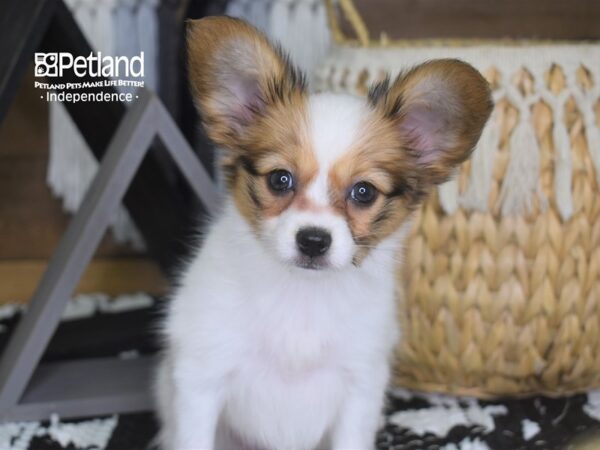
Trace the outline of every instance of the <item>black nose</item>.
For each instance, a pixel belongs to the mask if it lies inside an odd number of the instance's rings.
[[[326,230],[315,227],[308,228],[304,228],[298,231],[296,238],[297,245],[300,251],[305,255],[312,257],[323,255],[330,247],[332,239],[330,234]]]

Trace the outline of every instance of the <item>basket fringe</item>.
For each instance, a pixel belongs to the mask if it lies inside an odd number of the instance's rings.
[[[553,138],[556,151],[555,166],[555,185],[556,203],[562,218],[566,220],[572,216],[573,212],[573,202],[571,193],[572,175],[572,167],[570,153],[570,139],[568,134],[564,116],[564,102],[561,102],[553,108],[554,119],[553,126]]]
[[[502,187],[501,195],[502,213],[506,215],[513,214],[528,213],[532,211],[532,203],[533,193],[540,192],[539,187],[540,157],[538,144],[531,121],[529,107],[525,107],[520,110],[520,118],[510,138],[510,161]]]
[[[579,108],[582,115],[585,131],[586,139],[590,156],[594,164],[596,172],[596,180],[600,188],[600,129],[599,120],[596,115],[595,109],[600,102],[600,71],[592,72],[595,77],[594,79],[595,85],[589,89],[585,90],[579,87],[573,88],[573,96]]]
[[[322,1],[314,0],[233,0],[228,4],[227,11],[228,15],[245,19],[264,32],[272,39],[280,44],[291,56],[294,62],[311,77],[314,71],[322,61],[330,48],[331,38],[327,22],[326,6]]]
[[[446,213],[450,214],[455,212],[459,206],[459,186],[458,181],[455,174],[450,180],[441,185],[438,189],[439,198],[440,204]]]
[[[596,178],[599,187],[600,185],[600,129],[590,124],[590,120],[589,122],[586,118],[586,134],[588,145],[589,150],[596,169]]]
[[[467,190],[461,198],[461,206],[470,209],[481,211],[483,212],[487,210],[488,200],[491,187],[494,157],[498,149],[500,137],[500,132],[498,122],[498,114],[495,109],[482,133],[481,137],[472,157],[471,162],[471,170],[469,184]]]
[[[548,43],[526,46],[495,44],[477,44],[462,46],[418,43],[411,46],[406,41],[395,46],[393,42],[384,47],[372,44],[367,48],[352,46],[334,46],[330,55],[317,73],[317,88],[364,94],[368,89],[368,84],[387,72],[393,74],[430,59],[441,58],[459,58],[473,65],[481,71],[492,72],[495,103],[505,100],[520,113],[517,123],[507,135],[510,151],[507,176],[501,187],[500,208],[501,213],[510,215],[527,214],[537,207],[546,207],[549,203],[539,182],[540,160],[540,148],[532,118],[532,109],[540,102],[545,102],[552,111],[552,126],[551,135],[555,150],[552,159],[554,171],[552,194],[562,221],[568,220],[574,215],[572,147],[565,111],[567,103],[573,99],[582,118],[589,155],[595,167],[597,180],[600,186],[600,129],[596,112],[600,101],[600,44],[553,44]],[[455,179],[439,187],[440,204],[446,213],[455,212],[459,207],[484,212],[493,210],[495,197],[491,195],[490,175],[494,169],[494,162],[500,146],[501,123],[495,112],[483,133],[471,160],[471,171],[465,190],[461,195]],[[558,66],[564,77],[564,85],[554,93],[548,83],[548,74]],[[514,79],[524,72],[531,78],[526,84],[529,90],[526,94],[520,90]],[[577,81],[578,71],[583,69],[588,72],[591,86],[584,88]]]

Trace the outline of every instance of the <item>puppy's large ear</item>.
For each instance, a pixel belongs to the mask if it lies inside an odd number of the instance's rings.
[[[246,128],[254,122],[271,103],[303,90],[303,79],[290,65],[280,51],[272,46],[264,35],[250,25],[240,20],[227,17],[209,17],[198,20],[189,21],[187,27],[187,39],[189,76],[195,103],[199,109],[208,134],[216,144],[233,148]]]
[[[435,60],[421,65],[398,77],[390,87],[387,81],[371,88],[370,102],[388,118],[394,120],[399,131],[404,148],[415,157],[419,170],[419,176],[425,184],[436,184],[445,181],[452,173],[454,168],[469,157],[491,112],[493,106],[489,86],[486,80],[472,66],[457,60]]]

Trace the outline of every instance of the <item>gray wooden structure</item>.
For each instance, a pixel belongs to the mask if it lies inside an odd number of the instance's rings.
[[[159,99],[148,90],[139,90],[139,98],[128,110],[111,141],[101,162],[99,170],[82,203],[55,252],[23,318],[19,323],[0,359],[0,421],[43,419],[55,412],[64,418],[147,410],[152,406],[149,387],[151,378],[152,358],[144,357],[128,360],[113,358],[91,359],[39,364],[43,353],[57,326],[67,303],[108,226],[111,214],[121,202],[154,138],[158,137],[195,193],[209,212],[214,214],[219,204],[218,192],[211,178],[196,156]]]

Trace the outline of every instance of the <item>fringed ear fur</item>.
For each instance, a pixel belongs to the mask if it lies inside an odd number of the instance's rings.
[[[286,56],[277,48],[270,44],[266,37],[252,26],[240,20],[227,17],[208,17],[203,19],[189,21],[187,27],[187,41],[189,76],[192,93],[210,138],[217,144],[227,148],[234,147],[245,130],[249,126],[261,115],[270,103],[284,101],[291,96],[304,94],[304,77],[290,65]]]
[[[492,110],[493,105],[489,85],[479,72],[469,65],[458,60],[447,59],[427,62],[401,75],[390,85],[388,80],[378,84],[371,89],[369,96],[371,104],[387,118],[395,122],[404,149],[415,158],[424,184],[438,184],[444,181],[452,174],[455,167],[469,157]]]

